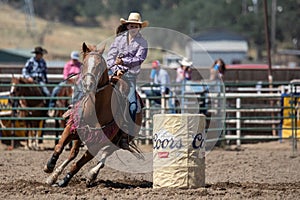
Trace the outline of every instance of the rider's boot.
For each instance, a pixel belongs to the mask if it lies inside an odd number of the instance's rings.
[[[123,133],[119,143],[120,148],[124,149],[125,150],[130,150],[129,143],[129,139],[127,134],[125,133]]]

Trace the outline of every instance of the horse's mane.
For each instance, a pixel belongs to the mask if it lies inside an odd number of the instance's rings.
[[[23,77],[19,77],[19,83],[22,84],[26,84],[31,82],[27,81],[29,80]]]

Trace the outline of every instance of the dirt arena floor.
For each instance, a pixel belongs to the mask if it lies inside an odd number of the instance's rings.
[[[80,199],[156,199],[263,199],[299,199],[300,195],[300,149],[293,155],[289,141],[283,143],[273,142],[244,145],[239,149],[232,146],[227,150],[216,148],[206,156],[206,186],[202,188],[185,190],[168,188],[158,189],[152,189],[152,173],[145,173],[135,174],[122,172],[108,167],[104,167],[99,175],[95,186],[88,188],[85,185],[85,175],[89,169],[95,162],[88,163],[71,181],[68,187],[60,188],[46,185],[45,181],[48,175],[43,172],[43,167],[53,150],[33,151],[25,150],[21,148],[8,151],[5,145],[0,145],[0,199],[60,200],[65,199],[71,200]],[[68,154],[68,150],[60,157],[64,158]]]

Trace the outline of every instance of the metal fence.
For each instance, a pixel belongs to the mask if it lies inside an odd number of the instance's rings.
[[[226,83],[224,87],[217,92],[211,90],[213,84],[201,82],[190,82],[183,85],[173,84],[168,86],[171,92],[165,96],[149,95],[149,91],[159,90],[159,86],[155,85],[138,84],[138,90],[145,103],[143,124],[138,140],[143,143],[150,144],[152,141],[153,115],[159,113],[204,113],[207,117],[207,127],[208,143],[225,142],[225,144],[233,144],[240,145],[244,143],[266,140],[278,140],[291,139],[295,149],[299,138],[298,126],[300,125],[299,117],[300,93],[300,81],[294,81],[292,82],[275,82],[271,85],[262,82],[256,83]],[[19,100],[19,97],[11,97],[8,92],[2,92],[0,95],[0,119],[2,125],[9,124],[0,128],[2,134],[0,140],[23,140],[28,138],[24,136],[16,137],[18,131],[34,130],[43,131],[43,135],[40,139],[58,140],[60,137],[53,137],[55,133],[64,129],[54,127],[54,121],[64,119],[55,117],[21,118],[11,114],[16,111],[25,108],[13,107],[9,102],[13,100]],[[27,128],[15,123],[25,120],[44,120],[45,122],[42,127]],[[5,88],[9,91],[11,84],[0,84],[0,88]],[[50,98],[50,97],[22,97],[28,99]],[[29,109],[48,110],[47,106]],[[66,98],[70,97],[55,97],[55,99]],[[50,88],[57,84],[49,84]],[[66,110],[68,108],[53,108]],[[218,122],[218,126],[213,124]]]

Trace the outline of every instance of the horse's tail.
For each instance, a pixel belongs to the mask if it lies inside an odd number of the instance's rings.
[[[133,142],[133,141],[129,143],[129,146],[132,151],[131,151],[134,156],[139,159],[145,160],[145,158],[142,150],[137,146],[135,142]]]

